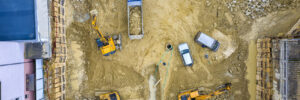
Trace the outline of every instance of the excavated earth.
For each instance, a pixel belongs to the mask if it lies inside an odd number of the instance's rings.
[[[93,99],[96,91],[119,91],[122,100],[147,100],[150,98],[149,79],[150,75],[156,76],[156,81],[160,80],[156,88],[156,100],[176,100],[178,94],[182,91],[203,87],[213,90],[218,86],[228,82],[232,82],[232,90],[225,96],[214,97],[215,100],[255,100],[255,90],[247,88],[255,88],[255,72],[256,61],[252,61],[255,56],[255,42],[257,38],[267,36],[275,36],[279,33],[286,33],[291,27],[300,17],[300,0],[251,0],[247,1],[223,0],[143,0],[143,20],[145,37],[140,40],[131,40],[128,38],[127,11],[126,0],[67,0],[65,5],[68,54],[67,69],[67,100],[74,100]],[[102,56],[101,52],[97,47],[95,40],[97,37],[96,31],[92,29],[90,11],[97,10],[97,24],[104,35],[122,34],[123,49],[110,56]],[[194,37],[198,31],[206,33],[219,41],[221,45],[217,52],[211,51],[194,42]],[[185,67],[182,62],[177,47],[179,43],[188,43],[194,62],[193,67]],[[168,52],[166,50],[166,44],[170,43],[174,49]],[[165,67],[162,62],[166,63]],[[204,57],[208,54],[208,58]]]
[[[142,31],[142,22],[141,11],[141,7],[137,6],[136,7],[132,7],[128,8],[130,9],[129,15],[130,13],[130,20],[129,18],[130,26],[129,24],[130,32],[129,30],[130,34],[135,35],[143,34],[141,33]]]

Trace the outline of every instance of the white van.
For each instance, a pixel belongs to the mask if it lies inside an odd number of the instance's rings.
[[[178,48],[182,59],[185,66],[192,66],[193,65],[193,61],[192,57],[190,53],[190,50],[187,43],[181,43],[183,44],[179,44]]]
[[[198,32],[195,38],[195,41],[201,45],[203,45],[209,48],[213,51],[217,51],[220,45],[220,43],[216,40],[209,36],[201,32]]]

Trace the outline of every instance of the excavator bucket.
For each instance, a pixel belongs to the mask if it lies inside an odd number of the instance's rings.
[[[99,12],[95,9],[93,10],[91,10],[90,13],[92,15],[97,15],[98,13]]]

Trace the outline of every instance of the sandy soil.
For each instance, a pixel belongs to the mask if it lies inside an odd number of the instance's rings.
[[[130,18],[129,20],[130,24],[129,26],[130,30],[130,34],[134,35],[138,35],[141,34],[142,30],[142,22],[141,11],[141,7],[137,6],[135,7],[130,7],[130,9],[129,7],[130,11],[129,15],[130,13]]]
[[[224,0],[222,2],[207,0],[157,0],[154,2],[151,0],[143,0],[144,29],[145,35],[142,40],[130,40],[127,35],[127,9],[125,0],[68,0],[66,3],[67,27],[67,32],[68,48],[73,52],[68,54],[68,67],[67,99],[72,100],[80,100],[93,97],[96,90],[114,90],[119,92],[123,100],[146,100],[150,98],[149,83],[149,79],[150,75],[155,75],[155,65],[158,64],[156,80],[161,80],[157,88],[157,100],[175,100],[180,91],[202,87],[213,89],[223,83],[229,82],[233,83],[231,92],[227,96],[213,99],[245,100],[249,99],[250,95],[248,91],[248,82],[253,88],[253,78],[249,83],[245,77],[247,68],[245,62],[247,60],[249,41],[254,40],[258,37],[280,33],[287,32],[291,26],[295,23],[297,18],[300,18],[299,9],[291,8],[280,11],[273,11],[267,12],[266,16],[257,19],[253,19],[239,10],[232,12],[228,7],[227,2],[231,2],[231,0]],[[95,40],[97,36],[96,32],[92,28],[89,12],[95,9],[98,11],[97,18],[97,23],[101,31],[107,35],[121,33],[123,40],[123,50],[117,52],[113,55],[107,57],[103,56],[97,47]],[[221,43],[221,47],[217,52],[213,52],[206,48],[203,48],[193,41],[194,37],[199,30],[217,39]],[[191,50],[191,53],[195,63],[191,68],[184,67],[177,49],[179,43],[187,42]],[[166,46],[167,43],[173,44],[174,50],[166,53]],[[165,67],[159,61],[168,63]],[[209,55],[207,59],[203,56]],[[252,69],[250,73],[255,73]]]
[[[254,40],[252,40],[249,45],[248,50],[249,54],[248,52],[248,58],[246,63],[247,67],[247,72],[246,77],[249,81],[248,86],[248,90],[250,95],[250,99],[248,100],[256,100],[255,95],[256,97],[256,64],[257,66],[256,62],[257,64],[256,57],[257,56],[256,41]]]

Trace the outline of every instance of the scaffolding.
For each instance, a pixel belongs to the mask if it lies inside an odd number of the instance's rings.
[[[286,33],[289,35],[300,36],[300,18],[295,25],[291,28],[291,30]]]
[[[269,100],[271,99],[273,94],[272,90],[273,86],[273,70],[271,56],[271,38],[265,38],[261,39],[258,39],[257,42],[257,63],[256,80],[256,100]]]
[[[256,83],[257,87],[256,88],[256,100],[273,100],[271,99],[280,100],[295,100],[300,99],[300,88],[297,87],[300,86],[300,39],[289,39],[269,38],[257,39],[257,62]]]
[[[296,100],[300,99],[300,88],[297,87],[300,86],[300,39],[296,39],[300,37],[300,18],[297,22],[285,36],[281,37],[268,37],[262,38],[257,40],[257,59],[256,82],[256,100]]]

